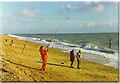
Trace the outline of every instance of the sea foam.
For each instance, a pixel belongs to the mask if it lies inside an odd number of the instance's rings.
[[[68,53],[72,50],[75,50],[75,56],[76,54],[79,50],[82,50],[82,53],[84,53],[83,58],[89,61],[90,61],[94,62],[99,63],[110,66],[117,68],[118,68],[118,53],[116,51],[109,49],[99,49],[97,46],[93,47],[92,47],[88,45],[82,46],[83,45],[79,46],[81,45],[67,43],[63,41],[62,42],[56,39],[54,39],[51,43],[50,40],[42,40],[39,38],[27,37],[23,37],[9,34],[7,35],[10,36],[15,37],[21,40],[28,40],[33,42],[43,44],[47,46],[50,42],[50,46],[48,47],[55,48],[63,49],[66,51],[62,51]],[[107,62],[107,63],[103,61],[104,62],[100,62],[103,60],[109,60],[109,62]]]

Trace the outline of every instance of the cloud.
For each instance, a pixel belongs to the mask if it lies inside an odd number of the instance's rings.
[[[111,22],[105,22],[104,25],[108,25],[106,26],[112,27],[113,23]]]
[[[0,13],[0,18],[4,19],[8,19],[9,17],[5,15],[1,14]]]
[[[105,28],[109,27],[113,27],[115,25],[111,22],[105,21],[107,22],[88,22],[86,26],[87,27],[98,27],[96,26],[103,27],[107,27]]]
[[[67,6],[62,5],[61,7],[63,12],[72,12],[76,11],[77,7],[73,6],[73,7],[69,4],[65,5]]]
[[[6,15],[0,14],[0,18],[1,24],[5,22],[6,23],[11,23],[13,20],[11,17]],[[4,20],[6,21],[3,21]]]
[[[107,2],[101,2],[101,4],[103,4],[105,6],[118,6],[118,2],[114,1],[110,1],[112,2],[109,1]]]
[[[93,3],[89,2],[85,2],[82,4],[87,5],[91,5]]]
[[[39,14],[40,12],[40,10],[39,9],[35,9],[29,10],[26,9],[22,10],[22,11],[17,13],[17,15],[25,17],[33,17]]]
[[[80,24],[80,28],[82,28],[82,24]]]
[[[96,12],[100,13],[104,12],[104,5],[94,2],[84,2],[81,6],[77,7],[76,6],[72,6],[69,4],[65,5],[67,6],[62,5],[61,7],[61,11],[64,12],[80,12],[78,13],[83,12]]]
[[[98,6],[93,6],[92,8],[92,6],[87,8],[88,11],[99,12],[100,13],[104,11],[104,6],[100,4],[96,5]]]
[[[91,22],[88,22],[87,25],[87,27],[91,27],[95,26],[95,23]]]

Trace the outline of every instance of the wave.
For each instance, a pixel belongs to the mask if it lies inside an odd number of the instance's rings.
[[[117,53],[117,51],[110,49],[99,49],[96,45],[96,47],[85,46],[84,49],[97,51],[106,53],[115,54]]]
[[[60,44],[61,45],[65,47],[66,46],[67,47],[71,47],[76,48],[74,47],[78,48],[82,48],[88,50],[92,50],[101,52],[105,53],[116,54],[117,52],[117,51],[110,49],[105,48],[103,49],[104,48],[101,49],[96,46],[93,47],[93,45],[89,43],[90,44],[85,45],[87,44],[82,44],[80,45],[67,43],[66,40],[62,41],[62,42],[57,39],[53,39],[52,41],[50,40],[42,40],[39,38],[37,38],[33,37],[35,38],[31,37],[23,37],[15,35],[8,34],[8,36],[16,37],[16,38],[24,40],[30,40],[36,42],[34,41],[39,41],[39,43],[43,43],[46,44],[44,43],[48,44],[50,41],[52,45],[56,46],[60,46],[61,48]]]
[[[39,43],[48,44],[50,41],[51,43],[51,47],[53,45],[55,48],[56,46],[59,47],[64,46],[65,47],[69,47],[76,48],[74,47],[78,48],[82,48],[88,50],[92,50],[101,52],[105,53],[116,54],[117,52],[117,51],[110,49],[105,48],[103,49],[98,48],[97,46],[93,47],[93,45],[89,43],[90,44],[85,45],[87,44],[82,44],[80,45],[67,43],[66,40],[62,41],[62,42],[57,39],[53,39],[52,41],[50,40],[42,40],[39,38],[37,38],[33,37],[35,38],[31,37],[23,37],[15,35],[8,34],[8,36],[16,37],[16,38],[24,40],[30,40],[36,42],[34,41],[39,41]],[[64,41],[65,41],[65,42],[64,43]],[[60,46],[60,45],[61,45],[62,46]]]
[[[91,58],[89,58],[89,57],[93,56],[97,58],[97,57],[102,57],[103,58],[109,59],[111,62],[110,63],[105,63],[105,65],[110,65],[111,66],[112,65],[112,66],[116,66],[117,68],[118,65],[117,62],[115,62],[115,61],[118,61],[118,54],[117,51],[110,49],[105,48],[105,49],[101,49],[96,46],[93,47],[93,46],[91,46],[91,44],[87,44],[87,45],[86,44],[77,45],[77,44],[71,44],[71,43],[69,43],[64,40],[64,41],[59,41],[58,39],[54,39],[52,41],[48,39],[47,40],[44,40],[39,38],[35,38],[35,37],[21,37],[21,36],[11,35],[11,34],[8,34],[8,36],[12,36],[12,37],[15,37],[22,40],[29,40],[29,41],[35,42],[35,43],[40,43],[40,44],[43,44],[47,46],[48,43],[50,43],[50,46],[51,48],[60,48],[60,49],[63,49],[67,51],[63,51],[69,53],[70,51],[74,49],[76,54],[79,50],[82,50],[82,52],[89,53],[87,56],[83,56],[86,60],[90,60],[94,62],[97,62],[97,60],[96,61]],[[116,65],[112,65],[113,63],[115,63]],[[100,63],[99,61],[98,63]],[[114,61],[114,62],[111,61]],[[88,56],[90,56],[88,57]],[[50,43],[51,42],[51,43]],[[91,55],[91,56],[90,55]],[[112,64],[111,64],[112,63]]]

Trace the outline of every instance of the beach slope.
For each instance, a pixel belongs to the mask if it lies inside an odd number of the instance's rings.
[[[119,72],[118,68],[114,68],[109,66],[107,66],[100,64],[95,63],[84,60],[82,60],[81,64],[80,69],[77,69],[77,60],[75,59],[74,65],[73,63],[74,68],[70,68],[70,66],[69,53],[67,53],[61,52],[63,51],[59,49],[49,48],[48,57],[48,61],[47,66],[45,71],[40,71],[42,64],[41,55],[40,57],[39,49],[41,45],[28,41],[27,42],[23,54],[22,52],[25,42],[24,40],[19,40],[16,38],[5,35],[1,35],[1,41],[0,46],[2,46],[1,49],[1,56],[0,54],[1,59],[1,63],[2,65],[0,66],[1,70],[1,75],[0,77],[2,78],[1,81],[6,82],[24,81],[25,82],[31,81],[32,82],[51,81],[91,81],[119,81]],[[13,43],[11,42],[13,39]],[[7,38],[7,43],[6,41]]]

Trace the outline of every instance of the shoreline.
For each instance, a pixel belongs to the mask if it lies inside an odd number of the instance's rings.
[[[112,57],[115,55],[112,56],[108,56],[106,53],[102,53],[103,55],[102,54],[101,56],[101,52],[92,50],[92,53],[91,50],[88,50],[86,51],[81,53],[83,53],[83,58],[88,61],[97,63],[109,66],[116,68],[118,68],[118,59],[116,62],[116,59],[113,60],[112,58],[110,60],[109,57]],[[21,40],[25,40],[26,42],[26,40],[34,43],[41,44],[46,46],[47,43],[42,43],[42,41],[38,42],[40,41],[31,40],[34,39],[35,39],[37,38],[33,38],[27,39],[27,37],[23,38],[22,36],[12,35],[8,35],[7,33],[8,36],[17,38],[17,39]],[[55,49],[60,48],[58,49],[64,50],[61,52],[69,53],[69,51],[67,51],[66,47],[67,48],[66,46],[65,48],[65,50],[63,46],[63,48],[59,47],[61,48],[57,47],[55,47]],[[80,49],[83,51],[84,50],[85,50],[87,49],[79,48]],[[54,45],[50,47],[48,48],[50,48],[54,47]],[[75,52],[75,56],[76,54],[78,52]],[[98,54],[95,53],[96,51]],[[88,51],[89,51],[90,52],[86,52]],[[85,54],[85,58],[84,56]],[[115,58],[117,57],[113,57]],[[100,53],[100,56],[99,54]],[[94,58],[91,58],[92,57]]]
[[[119,79],[119,77],[118,68],[116,68],[100,64],[84,60],[82,60],[81,67],[81,69],[79,70],[75,67],[77,67],[77,61],[75,60],[74,64],[74,68],[70,68],[69,53],[60,52],[63,50],[59,49],[49,48],[50,51],[48,53],[48,63],[46,68],[46,72],[40,71],[39,69],[41,68],[42,64],[42,63],[40,60],[39,47],[42,45],[40,44],[35,43],[28,41],[27,40],[26,47],[23,54],[21,52],[25,42],[25,40],[19,40],[16,38],[4,35],[0,35],[2,36],[2,58],[3,56],[2,63],[2,81],[38,81],[36,82],[45,81],[118,81]],[[14,40],[13,44],[11,46],[10,44],[12,39]],[[6,37],[8,40],[8,42],[5,42]],[[78,73],[79,71],[79,75]],[[6,71],[3,71],[4,70]],[[62,71],[63,70],[65,71]],[[72,77],[69,77],[70,76]]]

